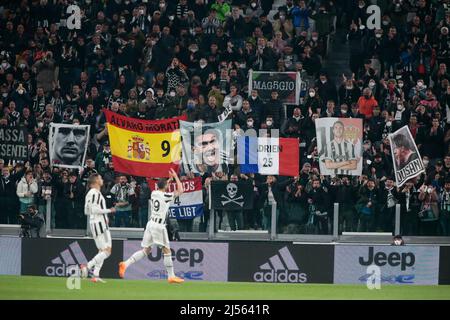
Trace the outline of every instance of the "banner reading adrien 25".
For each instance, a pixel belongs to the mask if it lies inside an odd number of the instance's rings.
[[[279,72],[257,71],[250,70],[249,79],[249,96],[252,90],[257,90],[259,95],[262,100],[266,101],[270,101],[272,91],[278,91],[278,99],[284,104],[299,104],[301,81],[300,76],[298,72]]]

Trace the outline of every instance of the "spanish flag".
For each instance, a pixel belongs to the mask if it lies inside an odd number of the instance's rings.
[[[168,173],[171,168],[178,172],[179,165],[181,158],[181,142],[179,126],[179,120],[185,120],[186,116],[161,120],[151,121],[132,118],[120,115],[109,110],[104,110],[107,121],[107,126],[113,162],[115,171],[135,176],[150,177],[169,177]]]

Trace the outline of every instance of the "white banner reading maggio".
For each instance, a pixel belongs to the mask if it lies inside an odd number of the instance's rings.
[[[417,176],[425,171],[423,163],[417,147],[408,127],[404,126],[388,136],[390,143],[395,175],[397,187],[400,187],[408,180]]]
[[[69,168],[75,168],[79,169],[83,167],[85,162],[86,154],[89,143],[89,133],[90,125],[61,124],[50,123],[49,142],[49,147],[50,161],[52,166],[55,166]]]

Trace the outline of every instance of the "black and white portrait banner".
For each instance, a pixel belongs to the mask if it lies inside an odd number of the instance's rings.
[[[80,169],[84,166],[88,146],[89,146],[89,137],[90,126],[88,125],[60,124],[50,123],[49,142],[49,147],[50,161],[52,166],[67,168]]]

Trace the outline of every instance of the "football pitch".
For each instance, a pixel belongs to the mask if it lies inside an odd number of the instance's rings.
[[[342,299],[347,300],[386,299],[450,299],[450,286],[418,286],[382,285],[380,290],[369,290],[365,285],[300,284],[239,283],[235,282],[198,282],[192,281],[179,285],[169,284],[164,281],[128,280],[106,279],[107,283],[92,283],[87,280],[81,280],[80,289],[69,290],[66,285],[67,278],[38,277],[26,276],[0,276],[0,299],[132,299],[136,300],[147,299],[174,300],[250,300],[281,299],[285,300],[296,299]]]

